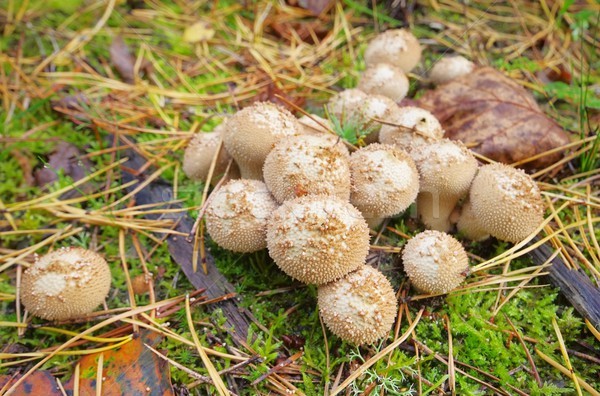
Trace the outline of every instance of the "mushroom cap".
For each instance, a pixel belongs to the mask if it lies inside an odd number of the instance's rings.
[[[379,139],[381,143],[395,145],[402,149],[409,151],[421,144],[426,144],[442,138],[444,133],[441,125],[435,116],[427,110],[421,108],[410,106],[393,108],[386,116],[386,121],[395,125],[382,125],[379,135]]]
[[[315,114],[311,114],[310,117],[308,115],[304,115],[298,119],[303,129],[304,134],[319,135],[330,135],[335,136],[326,129],[325,126],[330,126],[330,121]]]
[[[253,252],[266,248],[266,228],[268,218],[277,207],[277,204],[263,181],[241,179],[230,181],[211,194],[206,210],[206,225],[207,231],[213,240],[221,247],[236,252]]]
[[[390,29],[378,35],[370,41],[364,53],[364,58],[367,66],[373,65],[379,63],[388,63],[396,66],[400,68],[406,73],[410,72],[420,61],[421,53],[421,47],[416,37],[410,31],[403,29]]]
[[[407,242],[403,250],[402,257],[404,265],[404,270],[417,290],[430,294],[446,293],[457,287],[465,278],[469,269],[468,257],[462,245],[453,237],[443,232],[432,230],[427,230],[418,234]]]
[[[320,135],[303,135],[288,137],[278,142],[266,158],[263,170],[263,174],[266,185],[279,203],[307,194],[317,194],[334,195],[348,201],[350,194],[350,184],[349,153],[347,148],[335,135]]]
[[[481,166],[472,183],[469,195],[471,208],[481,225],[493,236],[501,240],[517,243],[523,240],[533,232],[543,221],[544,207],[539,188],[533,179],[523,171],[500,163]]]
[[[348,202],[333,196],[309,195],[284,202],[273,214],[267,227],[267,242],[269,253],[279,267],[288,275],[305,283],[312,284],[323,284],[338,279],[363,265],[369,249],[369,229],[360,212]]]
[[[354,206],[360,210],[365,218],[378,218],[396,215],[405,210],[409,205],[415,201],[419,188],[419,174],[413,161],[407,153],[391,145],[374,144],[361,148],[350,156],[350,166],[352,178],[352,185],[350,201]]]
[[[318,287],[318,306],[324,322],[331,331],[339,337],[354,344],[370,344],[383,337],[387,336],[393,325],[397,312],[397,303],[395,293],[388,279],[379,271],[366,264],[357,270],[336,281]]]
[[[396,102],[398,102],[405,98],[409,89],[409,81],[406,75],[402,69],[396,66],[386,63],[379,63],[369,66],[362,74],[356,87],[366,93],[386,96]]]
[[[434,64],[429,73],[430,81],[437,85],[443,84],[460,77],[467,75],[473,71],[475,67],[475,64],[462,56],[456,55],[458,56],[447,56],[440,59]]]
[[[266,157],[273,147],[281,138],[302,133],[302,127],[298,121],[289,111],[282,107],[269,102],[258,102],[235,113],[227,120],[223,136],[223,142],[227,150],[239,166],[243,178],[262,180],[262,167]]]
[[[90,313],[103,302],[109,291],[111,282],[111,275],[109,267],[103,257],[92,251],[76,247],[64,247],[37,258],[34,264],[27,269],[22,276],[20,297],[23,304],[30,313],[41,318],[49,320],[63,320],[79,318]]]
[[[353,121],[360,113],[364,105],[367,94],[359,89],[353,88],[351,89],[346,89],[338,93],[330,98],[327,105],[329,112],[337,117],[342,124]]]
[[[197,180],[206,181],[209,173],[210,167],[221,139],[225,124],[221,123],[211,132],[201,132],[194,135],[185,149],[182,166],[184,172],[191,180]],[[218,156],[213,173],[213,182],[218,181],[218,176],[223,175],[231,159],[231,157],[223,146]],[[239,175],[239,170],[234,162],[229,172],[235,176]]]

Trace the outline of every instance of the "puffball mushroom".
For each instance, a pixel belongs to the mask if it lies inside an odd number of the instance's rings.
[[[473,180],[469,194],[469,205],[463,207],[463,213],[457,224],[458,228],[466,237],[474,239],[481,239],[481,234],[474,231],[483,229],[493,236],[501,240],[517,243],[528,237],[543,221],[544,206],[539,188],[533,179],[523,171],[500,163],[495,163],[482,166]]]
[[[477,161],[471,152],[461,142],[444,139],[419,146],[410,153],[415,162],[420,173],[420,191],[417,200],[417,211],[423,222],[430,229],[447,232],[451,227],[449,218],[459,200],[467,195],[472,181],[478,169]]]
[[[391,144],[408,151],[420,145],[429,143],[442,138],[444,133],[441,125],[435,116],[427,110],[421,108],[409,106],[397,107],[389,112],[386,116],[385,121],[390,123],[382,125],[379,134],[379,142],[386,144]]]
[[[388,63],[400,68],[406,73],[410,72],[420,61],[421,53],[421,47],[416,37],[410,31],[403,29],[390,29],[378,35],[369,42],[363,56],[368,67],[378,63]]]
[[[219,146],[225,124],[221,123],[211,132],[203,132],[197,133],[193,136],[185,150],[182,165],[184,173],[192,180],[197,180],[206,181],[214,157]],[[226,170],[231,158],[228,152],[222,147],[217,158],[211,183],[215,185]],[[228,177],[232,178],[239,178],[239,169],[234,162],[230,168]]]
[[[451,236],[443,232],[432,230],[427,230],[418,234],[407,242],[403,250],[402,256],[405,272],[410,279],[413,286],[421,292],[429,294],[443,294],[455,289],[466,277],[469,271],[469,266],[467,254],[460,242]]]
[[[369,227],[359,211],[346,201],[333,196],[317,195],[308,195],[284,202],[272,215],[267,228],[267,244],[269,253],[277,265],[288,275],[307,284],[323,284],[336,280],[363,265],[369,249]]]
[[[336,281],[318,287],[318,304],[320,313],[326,326],[337,336],[354,344],[369,344],[389,334],[397,313],[397,303],[395,293],[388,279],[379,271],[364,264],[361,268]]]
[[[350,198],[350,184],[349,153],[343,142],[335,136],[322,134],[323,135],[303,135],[288,137],[278,142],[266,158],[263,170],[264,179],[267,186],[275,198],[280,203],[306,194],[317,194],[334,195],[345,200]]]
[[[311,113],[310,118],[308,115],[304,115],[298,119],[303,129],[304,134],[317,135],[330,135],[335,136],[325,127],[330,127],[330,121],[319,116]]]
[[[79,318],[90,313],[105,300],[110,288],[111,276],[109,266],[102,256],[92,251],[76,247],[64,247],[37,258],[34,264],[27,269],[22,275],[20,297],[23,304],[30,313],[41,318],[49,320],[65,320]]]
[[[443,84],[455,79],[471,73],[475,69],[475,64],[462,56],[447,56],[440,59],[434,64],[429,73],[429,78],[431,82],[437,85]]]
[[[262,167],[266,157],[274,145],[283,137],[296,135],[302,133],[302,127],[297,120],[289,111],[282,107],[269,102],[258,102],[235,113],[227,120],[223,136],[223,142],[227,150],[239,166],[242,178],[262,180]]]
[[[381,222],[382,218],[396,215],[402,212],[415,201],[419,188],[419,174],[413,161],[407,153],[391,145],[372,144],[355,151],[350,158],[350,166],[352,181],[350,203],[359,209],[371,227],[375,227]]]
[[[266,248],[266,228],[268,218],[278,206],[264,182],[256,180],[239,179],[230,181],[215,191],[210,195],[205,214],[207,232],[216,243],[223,248],[236,252],[253,252]]]
[[[398,102],[405,98],[409,89],[409,81],[406,75],[402,69],[396,66],[386,63],[378,63],[368,67],[362,74],[357,84],[357,88],[368,94],[373,94],[386,96],[396,102]]]

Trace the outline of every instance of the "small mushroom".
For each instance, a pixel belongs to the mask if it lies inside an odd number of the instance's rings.
[[[193,180],[197,180],[206,181],[212,162],[221,139],[225,123],[221,123],[211,132],[202,132],[194,134],[185,150],[182,164],[182,168],[187,177]],[[214,186],[225,172],[230,161],[231,157],[226,150],[222,147],[217,158],[211,182]],[[239,177],[239,169],[234,162],[230,168],[228,177],[234,179]]]
[[[230,181],[211,194],[206,210],[206,229],[213,240],[221,247],[236,252],[253,252],[266,248],[266,228],[268,218],[277,207],[277,203],[271,195],[264,182],[256,180],[239,179]]]
[[[459,200],[467,195],[472,181],[477,171],[478,165],[477,161],[471,152],[461,142],[443,139],[422,145],[411,151],[411,157],[415,160],[420,176],[420,189],[417,201],[417,211],[423,222],[428,228],[446,232],[451,228],[450,217]]]
[[[350,194],[350,184],[349,151],[335,135],[320,135],[303,135],[288,137],[278,142],[266,158],[263,173],[266,185],[279,203],[307,194],[317,194],[334,195],[348,201]]]
[[[377,227],[385,217],[393,216],[402,212],[415,201],[419,188],[419,174],[413,161],[407,153],[391,145],[374,144],[361,148],[350,156],[350,167],[352,179],[350,202],[361,211],[371,228]]]
[[[397,303],[395,293],[388,279],[379,271],[367,265],[363,265],[357,270],[336,281],[318,287],[318,304],[320,313],[326,326],[337,336],[354,344],[370,344],[388,335],[394,322],[397,312]]]
[[[308,115],[304,115],[298,119],[303,129],[304,134],[315,135],[330,135],[335,136],[326,128],[331,128],[330,121],[319,116],[311,113],[310,118]]]
[[[90,313],[105,300],[110,288],[111,276],[109,266],[102,256],[92,251],[76,247],[64,247],[37,258],[34,264],[27,269],[22,276],[20,297],[23,304],[30,313],[41,318],[49,320],[65,320],[79,318]]]
[[[429,143],[442,138],[444,133],[441,125],[435,116],[427,110],[421,108],[409,106],[397,107],[389,112],[385,118],[386,124],[382,125],[379,134],[379,140],[381,143],[395,145],[401,149],[409,151],[420,145]]]
[[[385,96],[396,102],[399,102],[406,97],[409,89],[409,81],[406,75],[402,69],[393,65],[386,63],[378,63],[368,67],[362,74],[357,85],[357,88],[368,94],[381,95]]]
[[[433,66],[429,74],[429,78],[431,82],[437,85],[443,84],[460,77],[470,74],[475,69],[475,64],[462,56],[449,56],[440,58]]]
[[[388,63],[400,68],[406,73],[410,72],[419,62],[421,57],[421,47],[416,37],[410,31],[403,29],[390,29],[378,35],[370,41],[365,51],[364,56],[365,61],[368,66],[380,63]]]
[[[467,277],[469,270],[468,257],[462,245],[453,237],[443,232],[432,230],[427,230],[418,234],[407,242],[403,250],[402,256],[405,272],[410,279],[413,286],[421,292],[429,294],[444,294],[454,289]]]
[[[309,195],[285,202],[272,214],[267,229],[267,244],[270,255],[278,266],[288,275],[306,284],[324,284],[340,278],[363,265],[369,249],[369,229],[360,212],[348,202],[334,196]]]
[[[543,221],[544,207],[539,188],[533,179],[523,171],[503,164],[496,163],[482,166],[473,180],[469,194],[469,204],[463,207],[463,212],[457,224],[458,230],[470,239],[479,240],[486,237],[482,230],[501,240],[517,243],[527,238]]]
[[[242,178],[262,180],[262,168],[266,157],[274,145],[283,137],[296,135],[302,133],[302,127],[294,116],[284,108],[269,102],[258,102],[237,112],[228,119],[223,134],[223,142],[227,150],[239,166]]]

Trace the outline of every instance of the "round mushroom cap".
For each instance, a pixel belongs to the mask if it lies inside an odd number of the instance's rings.
[[[65,320],[79,318],[90,313],[105,300],[110,288],[111,276],[109,266],[102,256],[92,251],[76,247],[64,247],[37,258],[34,264],[27,269],[22,276],[20,297],[23,304],[30,313],[41,318],[49,320]]]
[[[258,102],[237,112],[227,120],[223,136],[223,142],[227,150],[239,165],[242,178],[262,180],[262,167],[266,157],[276,143],[283,137],[296,135],[302,133],[302,127],[298,121],[289,111],[282,107],[269,102]]]
[[[304,134],[317,135],[332,135],[326,127],[330,127],[330,121],[315,114],[311,114],[310,117],[308,115],[304,115],[298,119],[303,129]]]
[[[533,179],[523,171],[500,163],[481,166],[472,183],[469,195],[471,208],[481,225],[493,236],[501,240],[517,243],[528,237],[543,221],[544,207],[539,188]]]
[[[475,64],[462,56],[449,56],[440,58],[433,66],[429,74],[429,77],[432,82],[437,85],[443,84],[460,77],[470,74],[475,69]]]
[[[365,51],[364,56],[365,61],[368,66],[380,63],[388,63],[400,68],[406,73],[410,72],[420,61],[421,53],[421,47],[416,37],[410,31],[403,29],[390,29],[378,35],[370,41]]]
[[[442,138],[444,134],[441,124],[433,114],[426,110],[421,108],[409,106],[403,107],[396,107],[387,114],[385,121],[393,125],[383,124],[380,130],[379,137],[380,143],[395,145],[402,149],[409,151],[415,148],[419,145],[426,144]]]
[[[407,153],[391,145],[373,144],[362,148],[353,153],[350,158],[350,166],[352,178],[352,185],[350,201],[354,206],[360,210],[365,218],[377,218],[394,216],[402,212],[415,201],[419,188],[419,174],[413,161]]]
[[[405,272],[417,290],[429,294],[443,294],[455,289],[466,277],[469,271],[469,266],[467,254],[460,242],[451,236],[443,232],[432,230],[428,230],[418,234],[406,243],[402,255]]]
[[[266,185],[279,203],[301,196],[309,194],[317,194],[333,195],[348,201],[350,195],[350,184],[349,153],[343,142],[333,135],[301,135],[286,138],[277,143],[266,159],[263,169],[263,174]]]
[[[182,164],[182,168],[187,177],[193,180],[197,180],[206,181],[214,157],[219,146],[225,124],[221,123],[211,132],[202,132],[194,134],[185,150]],[[224,174],[231,159],[231,157],[223,146],[220,151],[214,168],[212,182],[218,181],[219,176]],[[239,170],[234,162],[229,172],[235,176],[239,175]]]
[[[337,336],[354,344],[369,344],[388,335],[393,325],[397,312],[397,300],[392,286],[387,278],[379,271],[364,264],[361,268],[336,281],[318,287],[318,302],[320,313],[326,326]]]
[[[369,94],[383,95],[396,102],[398,102],[405,98],[409,89],[409,81],[406,75],[402,69],[387,63],[378,63],[367,67],[358,81],[357,88]]]
[[[343,90],[329,99],[327,106],[329,113],[333,115],[343,124],[354,121],[361,112],[367,97],[367,94],[361,90],[355,88]]]
[[[239,179],[230,181],[211,194],[206,210],[206,229],[213,240],[221,247],[236,252],[253,252],[266,248],[266,233],[267,221],[269,217],[277,207],[277,203],[271,195],[264,182],[256,180]]]
[[[337,197],[318,195],[309,195],[284,202],[273,214],[267,227],[267,242],[269,253],[276,263],[286,274],[307,284],[323,284],[336,280],[363,265],[369,249],[369,229],[366,222],[358,210],[347,202]]]

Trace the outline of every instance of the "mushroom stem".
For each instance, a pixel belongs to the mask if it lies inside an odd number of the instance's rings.
[[[442,194],[436,191],[422,191],[418,194],[417,201],[417,212],[424,224],[425,224],[432,229],[445,232],[449,231],[451,227],[451,223],[449,219],[460,197]]]

